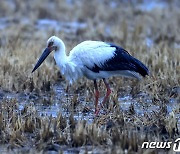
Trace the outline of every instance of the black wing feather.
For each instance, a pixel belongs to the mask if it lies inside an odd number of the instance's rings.
[[[124,49],[120,47],[113,44],[110,44],[110,46],[116,48],[115,52],[115,56],[110,59],[109,59],[104,63],[100,66],[99,66],[95,64],[94,65],[92,68],[86,67],[89,69],[94,72],[98,73],[100,71],[113,71],[124,70],[128,70],[136,72],[140,74],[144,77],[149,74],[149,71],[147,67],[141,62],[137,59],[133,57]]]

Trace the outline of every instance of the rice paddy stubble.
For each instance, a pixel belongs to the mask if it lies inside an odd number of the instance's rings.
[[[145,141],[174,141],[179,135],[180,122],[179,117],[180,105],[179,107],[180,95],[179,90],[180,58],[179,49],[177,45],[179,41],[178,28],[179,10],[167,8],[168,12],[162,9],[148,12],[143,12],[130,4],[124,9],[123,4],[118,5],[120,9],[108,9],[107,2],[103,2],[99,8],[95,1],[89,2],[96,12],[95,16],[85,2],[79,3],[75,3],[72,8],[65,2],[52,2],[51,7],[57,11],[52,12],[47,10],[48,3],[44,1],[43,6],[38,5],[40,2],[33,1],[29,11],[27,23],[21,21],[24,8],[28,7],[28,3],[22,3],[15,1],[16,5],[19,9],[13,14],[16,21],[9,18],[7,23],[11,24],[0,32],[1,37],[0,42],[0,82],[2,99],[0,104],[1,114],[0,113],[1,144],[6,145],[7,149],[14,150],[25,150],[30,149],[34,152],[44,151],[66,151],[71,147],[75,147],[80,151],[79,147],[86,147],[86,151],[93,151],[93,147],[97,147],[98,152],[110,152],[120,153],[125,151],[130,152],[145,153],[158,152],[157,150],[141,149],[141,144]],[[67,43],[67,52],[75,45],[84,40],[101,40],[120,44],[129,51],[134,56],[141,60],[150,68],[151,76],[138,83],[135,80],[113,77],[109,79],[113,92],[109,100],[109,104],[105,110],[105,115],[93,118],[90,124],[87,119],[76,120],[75,116],[79,115],[79,112],[86,111],[83,115],[93,115],[93,101],[94,90],[91,82],[83,78],[71,86],[67,86],[67,84],[56,66],[52,56],[48,58],[38,71],[32,75],[31,73],[33,66],[45,44],[46,40],[51,35],[56,35],[62,38]],[[2,97],[8,93],[18,93],[22,92],[26,94],[43,98],[42,101],[44,106],[53,105],[54,95],[53,87],[56,83],[60,83],[64,90],[63,92],[66,98],[60,98],[59,102],[67,113],[61,112],[56,117],[51,116],[41,115],[37,110],[37,100],[33,98],[31,103],[26,105],[20,110],[20,103],[17,98],[10,99]],[[79,20],[87,23],[87,28],[83,29],[71,34],[61,31],[56,31],[51,28],[43,29],[37,28],[36,24],[40,17],[44,17],[60,21]],[[126,96],[132,96],[131,104],[127,110],[123,110],[120,98]],[[13,9],[7,13],[5,2],[2,1],[5,15],[10,16]],[[147,47],[146,40],[147,35],[152,41],[152,45]],[[47,99],[42,97],[47,94],[52,96]],[[172,149],[168,151],[162,150],[164,152],[171,153]],[[74,12],[73,16],[68,12]],[[105,88],[100,82],[101,88]],[[65,13],[69,14],[66,16],[62,15]],[[144,109],[138,110],[141,106]],[[159,108],[153,108],[153,105]],[[105,95],[101,92],[101,96]]]

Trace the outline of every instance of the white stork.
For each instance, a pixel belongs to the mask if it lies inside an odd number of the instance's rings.
[[[65,50],[65,46],[62,40],[55,36],[53,36],[48,39],[46,48],[32,71],[33,73],[37,69],[50,53],[54,50],[54,58],[56,62],[59,67],[61,72],[65,77],[71,83],[81,77],[84,76],[94,81],[95,93],[95,114],[97,115],[99,111],[98,102],[99,97],[99,93],[96,79],[103,79],[104,82],[107,89],[107,92],[102,103],[102,106],[106,102],[111,92],[109,85],[106,80],[108,77],[117,75],[134,78],[139,79],[148,75],[149,75],[149,71],[147,67],[141,62],[137,59],[133,57],[124,49],[118,46],[113,44],[100,41],[85,41],[79,44],[71,50],[69,56],[67,56]]]

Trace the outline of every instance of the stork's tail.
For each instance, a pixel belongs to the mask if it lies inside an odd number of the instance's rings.
[[[150,75],[150,71],[149,70],[145,65],[146,64],[144,64],[140,61],[138,59],[134,58],[135,60],[134,59],[134,64],[135,64],[137,69],[137,73],[138,73],[144,77],[147,75],[148,77]]]

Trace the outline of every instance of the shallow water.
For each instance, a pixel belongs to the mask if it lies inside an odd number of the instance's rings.
[[[6,26],[7,28],[9,24],[8,23],[8,18],[4,17],[5,18],[0,18],[0,30],[2,30],[6,28]]]
[[[132,95],[127,95],[123,97],[121,97],[118,99],[120,106],[120,108],[124,111],[128,111],[130,109],[131,105],[133,105],[135,113],[141,116],[144,116],[145,113],[150,113],[154,111],[158,111],[159,110],[159,106],[155,105],[152,105],[152,101],[149,97],[148,99],[148,96],[144,96],[146,97],[143,101],[143,105],[142,103],[137,101],[137,100],[132,98]]]
[[[155,1],[144,0],[143,2],[138,5],[137,4],[137,8],[143,11],[147,11],[147,12],[151,11],[155,9],[166,9],[168,7],[168,3],[166,1],[154,0]]]
[[[79,30],[83,30],[87,28],[87,23],[83,22],[73,21],[69,22],[65,22],[51,19],[38,19],[34,24],[29,20],[31,19],[26,18],[22,18],[18,19],[9,17],[3,17],[5,18],[0,18],[0,30],[3,30],[13,25],[17,26],[21,25],[30,26],[36,28],[38,30],[44,30],[42,31],[52,30],[57,32],[61,32],[62,31],[66,33],[75,33]]]
[[[51,154],[55,154],[60,153],[57,151],[63,152],[63,154],[71,154],[69,153],[77,154],[75,153],[79,154],[90,153],[94,153],[98,154],[99,153],[103,153],[108,152],[108,151],[107,147],[106,149],[100,146],[96,147],[92,146],[87,146],[75,147],[71,147],[64,145],[65,146],[61,145],[61,146],[57,144],[54,144],[50,147],[54,149],[53,150],[49,149],[50,150],[46,149],[43,153]],[[26,147],[16,148],[11,151],[11,149],[8,150],[8,145],[2,145],[4,146],[0,146],[0,152],[1,154],[5,154],[9,153],[7,154],[22,153],[40,153],[34,148],[30,147]]]
[[[56,84],[52,87],[52,92],[44,93],[40,94],[32,93],[19,93],[0,91],[0,101],[4,99],[6,100],[15,99],[18,101],[18,111],[20,112],[27,106],[33,106],[39,115],[44,116],[48,116],[57,117],[60,112],[63,116],[68,117],[72,114],[76,120],[85,120],[90,123],[93,122],[94,116],[94,103],[92,102],[86,102],[85,100],[86,96],[80,95],[78,94],[78,101],[79,103],[77,104],[75,109],[73,109],[73,103],[72,101],[74,96],[76,96],[77,94],[66,93],[63,86],[60,83]],[[132,97],[132,95],[128,94],[118,98],[119,105],[121,110],[124,112],[129,111],[130,108],[133,104],[134,112],[139,116],[144,116],[144,114],[158,111],[161,108],[157,105],[152,104],[152,100],[151,99],[147,94],[143,93],[139,94],[138,95],[138,99]],[[167,105],[167,112],[170,113],[175,110],[178,104],[177,100],[172,98]],[[83,112],[83,109],[87,107],[88,108],[88,112]],[[180,125],[180,119],[177,124]],[[138,100],[143,100],[141,101]]]
[[[76,21],[70,22],[61,22],[56,20],[48,19],[39,19],[36,23],[36,28],[43,30],[52,29],[58,32],[61,31],[68,33],[74,33],[78,31],[78,30],[82,30],[87,28],[87,24],[82,22],[81,23]]]

